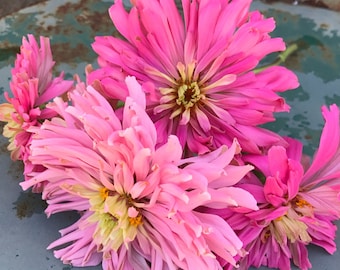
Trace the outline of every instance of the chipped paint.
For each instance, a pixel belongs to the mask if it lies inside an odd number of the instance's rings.
[[[284,65],[294,71],[298,76],[300,83],[300,87],[295,90],[281,93],[291,107],[290,113],[281,113],[276,115],[276,121],[265,126],[285,136],[289,136],[301,140],[304,144],[304,152],[309,155],[313,155],[318,146],[319,139],[324,122],[322,118],[320,109],[323,104],[329,105],[333,103],[340,104],[339,92],[340,90],[340,56],[339,52],[340,48],[340,17],[338,12],[306,6],[297,6],[293,8],[290,4],[274,3],[269,5],[265,5],[261,2],[257,1],[252,5],[254,9],[262,10],[266,17],[274,17],[276,22],[276,28],[272,36],[282,37],[287,44],[297,43],[299,49],[287,59]]]
[[[339,27],[340,23],[340,19],[339,12],[320,8],[316,9],[315,7],[302,5],[292,5],[293,1],[290,1],[290,4],[285,4],[275,0],[275,3],[265,4],[260,1],[255,1],[252,7],[262,10],[272,10],[285,12],[291,15],[295,15],[299,18],[306,18],[312,20],[314,24],[313,30],[318,30],[322,25],[322,28],[326,28],[324,34],[334,36],[332,35],[336,34],[340,35],[340,29]]]
[[[57,71],[59,63],[67,63],[71,65],[70,67],[75,68],[81,63],[87,62],[94,62],[96,56],[90,46],[96,35],[110,35],[114,33],[114,28],[107,12],[112,3],[90,0],[71,0],[66,2],[62,1],[48,1],[23,9],[16,13],[0,19],[0,49],[6,50],[10,50],[17,47],[21,42],[22,36],[26,36],[29,32],[37,36],[41,35],[50,37],[51,41],[51,46],[56,65]]]
[[[340,58],[339,52],[340,36],[339,32],[340,20],[339,14],[332,11],[299,5],[295,6],[279,3],[268,5],[256,0],[252,8],[261,9],[266,15],[275,17],[278,26],[273,35],[282,36],[287,43],[298,42],[299,50],[286,61],[285,65],[294,70],[300,79],[301,85],[298,90],[283,93],[288,103],[292,106],[291,113],[277,114],[277,121],[268,126],[283,135],[288,135],[302,140],[306,144],[305,153],[312,154],[316,148],[323,123],[319,108],[323,104],[340,103]],[[56,72],[65,70],[67,76],[72,77],[74,73],[82,74],[87,63],[96,64],[96,56],[92,51],[90,45],[96,35],[113,35],[117,34],[109,18],[107,10],[114,0],[81,0],[55,1],[51,0],[25,9],[0,19],[0,102],[4,102],[2,92],[8,90],[8,83],[10,79],[10,70],[14,62],[15,53],[21,43],[22,36],[32,33],[37,36],[42,35],[50,37],[54,57],[57,63]],[[6,148],[8,143],[4,138],[0,138],[1,173],[6,174],[1,180],[6,187],[6,191],[0,189],[1,210],[0,215],[0,230],[7,230],[10,234],[1,237],[1,241],[7,248],[0,256],[1,265],[10,265],[14,269],[30,269],[41,270],[53,268],[58,269],[72,269],[54,258],[51,251],[45,251],[46,245],[58,237],[57,229],[61,229],[71,223],[71,218],[63,216],[51,217],[52,221],[46,219],[42,213],[45,206],[31,193],[21,191],[18,182],[22,180],[22,168],[21,163],[14,163],[10,161]],[[322,262],[322,254],[311,251],[311,259],[317,268],[317,260]],[[33,266],[26,258],[34,256]],[[86,269],[99,270],[99,266]],[[329,261],[329,256],[324,260]],[[313,258],[315,254],[317,259]]]

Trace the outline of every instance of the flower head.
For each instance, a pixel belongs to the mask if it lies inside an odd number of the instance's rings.
[[[230,148],[222,147],[204,156],[182,159],[182,148],[176,136],[171,135],[165,144],[156,149],[157,136],[155,126],[145,111],[145,97],[141,87],[134,78],[128,77],[126,81],[130,93],[121,112],[115,112],[107,101],[90,86],[86,89],[77,88],[69,94],[72,102],[69,106],[60,99],[56,98],[53,107],[61,118],[54,118],[50,121],[45,121],[41,127],[31,129],[34,134],[31,146],[32,154],[30,158],[34,164],[42,164],[46,169],[21,184],[25,189],[42,181],[47,181],[43,194],[49,205],[46,211],[48,214],[75,209],[84,213],[78,222],[63,231],[60,239],[51,244],[50,248],[67,244],[55,253],[57,257],[76,266],[92,265],[102,261],[104,269],[191,269],[195,267],[199,269],[222,269],[219,258],[235,265],[234,256],[243,254],[242,243],[224,220],[218,216],[198,209],[202,207],[209,208],[243,207],[257,210],[256,201],[248,192],[232,186],[253,168],[249,165],[239,166],[230,164],[236,154],[240,152],[239,144],[235,140]]]
[[[63,74],[56,78],[52,78],[52,69],[54,65],[51,52],[49,39],[44,37],[40,37],[40,48],[33,35],[28,35],[28,39],[23,38],[20,52],[17,56],[14,67],[11,72],[12,78],[10,86],[13,97],[11,97],[6,91],[5,96],[9,103],[0,104],[0,121],[8,122],[4,128],[3,135],[8,138],[10,143],[8,149],[11,153],[12,160],[27,160],[27,146],[31,136],[27,129],[32,126],[39,126],[43,120],[54,115],[51,110],[44,108],[46,102],[55,97],[60,95],[70,89],[74,82],[63,80]]]
[[[230,146],[236,137],[245,152],[259,153],[261,148],[285,143],[278,135],[257,126],[274,120],[273,112],[287,111],[289,107],[276,93],[297,87],[298,83],[295,75],[287,69],[278,66],[269,68],[259,73],[253,72],[260,60],[270,53],[285,50],[285,45],[281,38],[270,38],[269,33],[276,27],[273,18],[266,19],[257,11],[249,12],[250,0],[230,1],[221,0],[215,1],[195,1],[182,0],[182,15],[173,1],[144,0],[132,1],[133,5],[129,13],[124,9],[122,1],[118,0],[109,10],[112,21],[125,40],[109,36],[97,37],[92,48],[98,53],[100,69],[89,74],[89,82],[92,83],[98,80],[102,82],[102,92],[109,98],[121,99],[127,92],[122,86],[119,78],[126,75],[134,75],[139,82],[145,84],[144,90],[147,95],[147,111],[157,128],[159,144],[165,143],[169,134],[175,134],[179,139],[182,146],[187,146],[192,152],[203,153],[217,148],[222,145]]]
[[[336,246],[334,242],[336,227],[332,222],[340,218],[340,202],[339,193],[340,189],[339,142],[340,137],[339,126],[339,109],[333,104],[329,110],[325,107],[321,108],[326,122],[321,137],[319,148],[310,167],[304,173],[304,168],[300,161],[302,157],[302,144],[295,140],[287,138],[290,147],[286,149],[280,146],[273,146],[269,151],[267,156],[249,156],[245,158],[264,174],[265,180],[264,186],[258,180],[254,179],[252,184],[245,184],[241,186],[251,192],[258,201],[259,211],[241,214],[229,213],[226,218],[231,225],[239,234],[244,243],[249,255],[240,262],[246,268],[252,265],[259,267],[263,265],[270,267],[282,269],[290,269],[290,258],[301,269],[309,269],[311,265],[306,247],[309,244],[314,244],[323,248],[331,254],[335,252]]]

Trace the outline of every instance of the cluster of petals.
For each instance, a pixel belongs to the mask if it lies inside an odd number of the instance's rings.
[[[183,159],[183,149],[176,136],[170,135],[167,142],[157,148],[157,134],[155,126],[145,111],[146,101],[144,93],[134,77],[127,77],[126,82],[129,94],[123,107],[114,111],[108,101],[91,86],[80,83],[69,94],[70,106],[58,97],[48,107],[56,112],[59,116],[46,121],[39,127],[32,127],[31,163],[43,165],[46,169],[38,173],[32,173],[30,180],[20,183],[24,189],[46,181],[43,192],[43,198],[49,203],[45,213],[49,215],[59,212],[75,210],[81,212],[81,217],[76,223],[61,231],[61,238],[52,243],[49,248],[61,247],[54,254],[64,262],[76,266],[87,266],[102,263],[103,269],[221,269],[227,264],[236,265],[234,257],[243,255],[242,243],[226,221],[217,215],[209,213],[209,209],[240,208],[257,210],[257,204],[253,196],[242,188],[234,187],[253,167],[249,165],[234,165],[234,156],[241,151],[236,139],[229,148],[223,146],[205,155]]]
[[[314,157],[311,165],[306,167],[303,163],[302,144],[295,140],[287,138],[290,146],[286,149],[280,146],[273,146],[266,156],[250,156],[245,159],[254,165],[263,175],[266,181],[262,184],[256,176],[241,186],[251,192],[258,202],[259,210],[241,214],[229,213],[224,213],[226,219],[235,230],[244,243],[246,251],[250,253],[241,261],[242,269],[247,269],[252,265],[258,268],[262,265],[283,270],[290,269],[291,259],[295,265],[304,270],[312,267],[308,257],[307,244],[313,244],[321,247],[331,254],[336,251],[335,237],[337,228],[333,221],[340,219],[340,145],[339,110],[336,105],[331,105],[329,109],[325,106],[321,109],[326,123],[321,136],[319,147]]]
[[[282,38],[271,38],[269,34],[276,27],[273,18],[265,18],[259,11],[249,11],[251,0],[216,1],[204,0],[182,0],[177,7],[175,1],[145,0],[132,1],[132,8],[127,12],[121,0],[117,0],[108,11],[115,27],[124,38],[109,36],[96,36],[93,48],[98,55],[99,69],[92,71],[89,75],[89,83],[102,82],[101,92],[109,99],[124,99],[128,92],[120,80],[127,75],[135,76],[140,83],[145,84],[145,91],[147,95],[147,111],[157,128],[159,144],[165,143],[170,134],[176,135],[183,147],[188,147],[190,151],[201,154],[217,148],[222,145],[230,146],[236,137],[243,150],[250,153],[260,153],[263,147],[268,147],[274,144],[285,145],[284,141],[279,135],[258,126],[274,120],[273,113],[286,111],[290,108],[277,93],[298,87],[297,76],[282,66],[274,66],[256,73],[259,62],[270,53],[286,50]]]
[[[11,153],[12,160],[26,160],[28,155],[28,146],[30,139],[30,133],[26,131],[32,126],[39,126],[41,121],[54,115],[49,109],[44,108],[46,102],[70,89],[74,82],[63,80],[63,74],[56,78],[52,78],[52,69],[55,63],[52,58],[49,39],[45,37],[40,37],[40,48],[33,34],[28,36],[28,38],[23,37],[22,43],[20,51],[16,58],[14,67],[11,72],[12,78],[10,86],[12,97],[5,91],[5,97],[9,103],[0,104],[0,121],[7,122],[4,128],[3,135],[8,138],[10,143],[8,149]]]
[[[162,269],[166,270],[213,269],[246,269],[263,266],[285,270],[291,268],[291,261],[302,270],[311,268],[307,247],[308,243],[319,246],[332,254],[336,251],[334,221],[340,219],[340,112],[336,105],[321,107],[325,122],[318,149],[310,165],[302,155],[302,143],[290,138],[285,138],[260,126],[275,120],[274,113],[290,111],[280,93],[298,87],[298,80],[294,73],[282,66],[268,66],[260,68],[266,55],[286,50],[282,39],[269,36],[276,26],[273,18],[266,18],[258,11],[250,11],[251,0],[131,0],[131,8],[126,10],[122,0],[116,0],[109,10],[109,16],[121,37],[97,36],[92,46],[98,57],[99,69],[94,69],[89,65],[86,70],[86,83],[64,80],[64,73],[54,78],[51,71],[54,65],[49,39],[40,36],[40,46],[33,36],[24,37],[12,71],[10,86],[12,94],[4,93],[8,102],[0,105],[0,121],[7,122],[2,133],[8,140],[12,159],[24,161],[25,168],[22,189],[42,192],[42,199],[47,201],[46,215],[75,210],[80,218],[73,224],[61,230],[61,237],[49,245],[58,259],[77,267],[101,265],[105,270]]]

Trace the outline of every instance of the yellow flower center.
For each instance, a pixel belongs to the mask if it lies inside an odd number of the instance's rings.
[[[194,82],[187,84],[183,84],[179,87],[177,92],[178,96],[176,100],[177,105],[182,106],[184,106],[185,110],[191,108],[202,98],[204,98],[205,97],[201,94],[200,89],[197,83],[198,82]]]
[[[308,228],[306,224],[302,222],[295,218],[290,217],[287,215],[285,215],[277,219],[272,222],[272,232],[276,240],[279,244],[281,244],[286,243],[284,239],[288,238],[289,239],[291,243],[293,243],[297,241],[301,241],[307,243],[308,243],[312,240],[307,231]]]
[[[308,244],[312,240],[308,232],[308,226],[304,222],[300,221],[301,214],[294,209],[294,205],[312,206],[306,201],[301,199],[297,199],[299,200],[294,200],[292,204],[293,208],[290,208],[287,213],[281,216],[270,222],[270,223],[265,231],[263,231],[261,239],[265,243],[271,234],[279,244],[285,244],[287,239],[292,243],[297,241],[301,241]]]
[[[160,104],[154,108],[154,113],[157,114],[165,111],[170,112],[170,119],[173,119],[179,116],[181,116],[180,124],[183,125],[187,124],[192,116],[197,115],[197,112],[202,113],[200,110],[200,105],[207,107],[209,107],[209,92],[213,89],[220,87],[224,87],[234,82],[237,77],[235,74],[226,74],[219,79],[212,78],[214,71],[210,70],[198,73],[196,70],[196,61],[184,64],[179,61],[176,66],[177,74],[173,77],[158,70],[154,69],[148,69],[147,72],[152,75],[160,78],[163,82],[165,81],[166,86],[158,88],[162,96],[159,101]]]
[[[62,188],[83,197],[88,199],[90,204],[90,210],[93,214],[88,217],[87,221],[92,224],[96,224],[95,232],[93,236],[94,240],[98,245],[100,251],[118,250],[124,243],[128,249],[128,244],[135,239],[139,226],[142,226],[143,222],[143,216],[141,210],[136,206],[136,202],[132,199],[130,195],[125,193],[121,194],[102,186],[96,185],[94,186],[97,191],[90,190],[84,186],[63,184]]]
[[[196,78],[194,74],[196,64],[192,63],[185,66],[183,63],[179,62],[177,66],[178,77],[174,79],[162,74],[169,82],[169,87],[159,88],[163,98],[160,99],[160,104],[154,109],[159,112],[166,110],[172,110],[170,117],[170,120],[182,114],[186,114],[190,119],[190,111],[195,108],[197,104],[206,98],[205,94],[200,81],[198,77]]]
[[[104,187],[100,187],[97,194],[92,194],[90,201],[91,206],[90,210],[94,212],[92,216],[89,217],[88,221],[97,224],[94,235],[94,239],[103,250],[114,249],[116,252],[122,244],[128,245],[129,242],[133,241],[137,234],[138,229],[143,223],[143,217],[140,209],[136,207],[134,201],[129,194],[119,194]]]

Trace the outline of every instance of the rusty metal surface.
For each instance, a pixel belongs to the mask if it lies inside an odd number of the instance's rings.
[[[95,56],[90,47],[95,35],[114,34],[114,29],[106,11],[114,1],[82,0],[50,0],[27,6],[0,19],[0,103],[4,102],[3,92],[8,90],[8,83],[10,79],[10,71],[21,43],[22,36],[32,33],[37,37],[41,35],[50,37],[53,55],[56,62],[55,72],[65,71],[67,77],[72,77],[76,73],[83,77],[85,65],[89,63],[95,64]],[[45,250],[48,245],[59,237],[59,230],[73,223],[77,218],[76,213],[66,213],[48,218],[44,215],[45,204],[38,194],[22,191],[18,183],[22,180],[22,173],[23,169],[21,163],[13,163],[10,159],[6,148],[8,143],[6,139],[0,136],[0,167],[2,187],[0,191],[0,270],[16,270],[20,269],[45,270],[49,269],[64,270],[76,269],[69,265],[65,265],[54,257],[52,251]],[[91,270],[100,270],[101,266],[85,268]],[[0,125],[0,133],[3,129]]]
[[[95,35],[113,34],[114,29],[106,11],[113,1],[77,0],[62,1],[58,0],[56,1],[45,1],[33,6],[27,7],[0,20],[0,56],[1,66],[11,64],[21,42],[22,36],[32,33],[36,36],[42,35],[50,37],[53,54],[55,60],[57,64],[56,71],[64,69],[70,71],[68,75],[72,76],[75,73],[83,73],[82,63],[94,61],[95,55],[92,51],[90,46]],[[5,85],[1,83],[1,88]]]
[[[268,3],[283,2],[288,4],[301,5],[306,5],[313,6],[330,9],[333,10],[340,11],[340,0],[262,0],[263,2]]]
[[[324,9],[301,5],[292,6],[292,1],[288,4],[278,1],[268,5],[259,0],[254,2],[253,8],[260,9],[267,16],[273,16],[277,22],[277,28],[273,35],[282,36],[288,43],[299,42],[300,49],[284,64],[296,72],[301,82],[301,87],[296,91],[287,93],[285,97],[292,108],[291,113],[278,115],[278,120],[269,127],[283,135],[293,136],[305,142],[305,152],[309,154],[313,153],[317,145],[323,121],[319,109],[322,104],[340,103],[340,18],[339,13]],[[56,72],[65,71],[67,77],[71,77],[76,73],[83,76],[85,66],[89,63],[96,65],[95,56],[90,47],[95,35],[112,35],[116,34],[108,15],[107,10],[114,0],[50,0],[23,8],[0,19],[0,102],[4,101],[3,92],[8,90],[8,83],[10,79],[10,71],[23,36],[31,33],[37,36],[42,35],[50,37],[53,55],[56,62]],[[37,195],[27,192],[23,192],[18,184],[22,179],[22,168],[20,163],[12,163],[6,150],[7,142],[1,135],[0,140],[0,166],[2,186],[0,190],[0,243],[3,248],[0,254],[0,270],[28,269],[39,270],[55,269],[62,270],[78,269],[63,264],[53,257],[52,251],[45,250],[48,244],[59,237],[58,230],[72,223],[77,217],[72,213],[55,215],[47,219],[43,212],[45,205]],[[336,270],[336,264],[340,259],[339,251],[332,257],[316,247],[310,247],[310,255],[314,270]],[[101,270],[101,266],[85,268],[89,270]],[[340,245],[340,239],[338,235],[336,244]]]
[[[34,5],[41,2],[43,2],[46,0],[0,0],[0,18],[1,18],[12,13],[20,10],[26,7]]]

